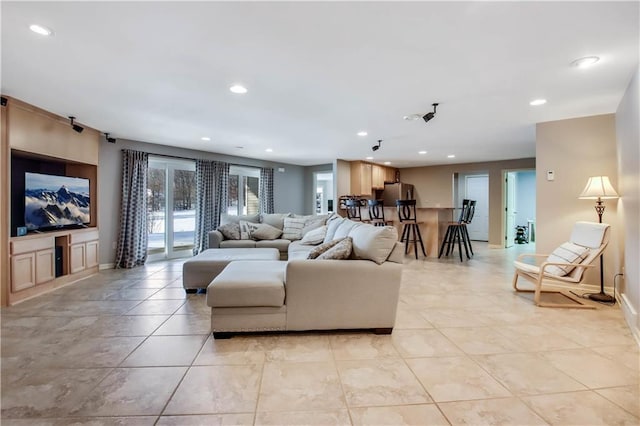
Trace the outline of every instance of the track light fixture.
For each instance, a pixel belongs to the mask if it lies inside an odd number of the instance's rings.
[[[430,112],[426,114],[422,117],[425,122],[428,122],[435,117],[436,111],[436,109],[439,104],[438,103],[434,103],[432,104],[433,108],[433,112]]]
[[[110,133],[104,133],[105,138],[107,142],[112,143],[116,143],[116,138],[110,137]]]
[[[85,129],[83,127],[74,123],[75,117],[73,116],[69,116],[70,122],[72,129],[78,133],[83,133],[81,132]]]
[[[372,147],[372,151],[374,151],[374,152],[378,150],[381,146],[381,144],[382,140],[378,140],[378,144],[373,146]]]

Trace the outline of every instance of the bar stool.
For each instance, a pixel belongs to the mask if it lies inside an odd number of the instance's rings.
[[[385,220],[384,213],[384,204],[383,200],[370,199],[368,202],[368,210],[370,222],[372,224],[375,226],[380,226],[393,225],[393,221],[389,220]]]
[[[473,251],[470,245],[469,234],[466,225],[472,219],[475,208],[476,201],[464,199],[462,205],[462,207],[459,218],[457,222],[449,222],[443,241],[440,248],[438,258],[442,256],[446,245],[446,256],[454,253],[456,244],[457,242],[460,261],[462,261],[462,247],[464,244],[465,253],[468,259],[470,259],[469,250],[473,255]]]
[[[367,221],[362,219],[361,210],[360,200],[356,199],[348,199],[345,201],[345,205],[348,219],[356,221],[367,222]]]
[[[401,242],[405,242],[405,254],[407,254],[409,243],[413,243],[414,247],[414,253],[417,260],[418,257],[418,252],[417,243],[420,244],[422,252],[425,257],[427,256],[423,243],[419,227],[422,222],[417,222],[416,207],[416,200],[396,200],[396,205],[398,213],[398,217],[400,222],[403,227],[402,231]]]

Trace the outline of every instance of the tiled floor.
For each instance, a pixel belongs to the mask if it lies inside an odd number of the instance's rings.
[[[640,424],[639,350],[617,307],[583,310],[538,308],[511,289],[512,259],[523,247],[493,251],[476,242],[476,255],[471,261],[406,259],[396,328],[391,336],[344,332],[241,336],[215,342],[209,334],[209,312],[202,294],[186,296],[181,287],[181,261],[154,263],[130,271],[112,270],[44,296],[2,310],[2,425],[125,425],[336,424],[439,425]]]

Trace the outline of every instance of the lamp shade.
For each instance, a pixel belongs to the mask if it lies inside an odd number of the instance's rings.
[[[583,191],[578,198],[582,199],[612,199],[619,198],[619,196],[611,184],[608,176],[595,176],[589,177],[588,181]]]

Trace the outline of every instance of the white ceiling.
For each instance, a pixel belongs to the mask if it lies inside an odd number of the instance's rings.
[[[269,2],[1,2],[2,33],[2,92],[63,116],[76,115],[78,122],[122,138],[302,165],[323,164],[336,158],[355,160],[374,154],[375,162],[390,161],[397,167],[535,157],[535,122],[615,112],[639,59],[639,2]],[[573,59],[591,55],[600,56],[600,62],[586,71],[568,66]],[[440,102],[436,116],[431,122],[402,120],[404,115],[429,112],[433,102]],[[33,22],[54,29],[54,37],[45,38],[28,30]],[[228,87],[238,81],[250,89],[246,95],[232,94]],[[529,100],[546,97],[548,104],[531,108]],[[371,149],[378,138],[384,141],[375,155]],[[368,130],[368,137],[355,136],[359,130]],[[201,136],[211,136],[211,142],[200,141]]]

